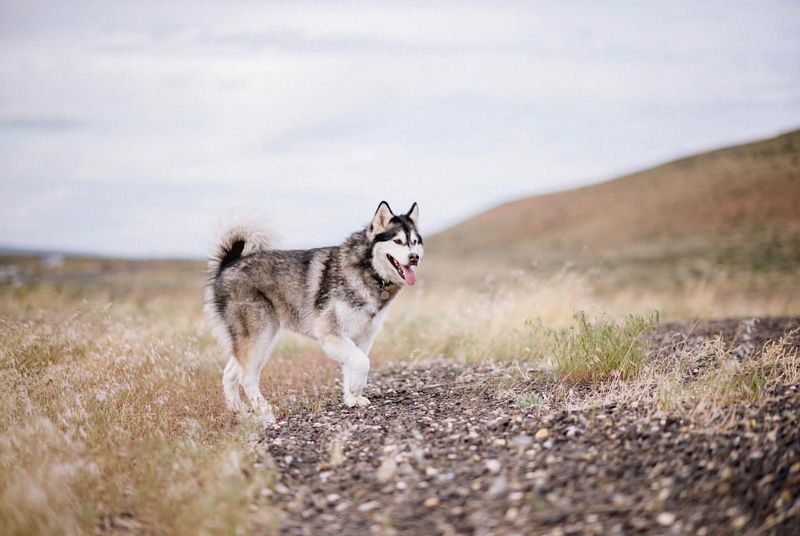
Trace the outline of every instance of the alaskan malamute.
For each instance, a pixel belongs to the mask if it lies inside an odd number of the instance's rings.
[[[205,293],[205,307],[219,339],[231,356],[223,372],[224,393],[229,407],[237,411],[242,408],[239,389],[241,385],[254,412],[266,420],[275,420],[272,410],[259,389],[260,371],[269,358],[271,348],[279,329],[286,328],[317,340],[328,357],[341,363],[343,376],[343,402],[348,407],[369,405],[369,400],[363,394],[370,365],[368,354],[384,319],[388,305],[403,286],[416,284],[416,269],[423,256],[423,240],[418,229],[419,210],[415,202],[406,214],[395,215],[385,201],[380,203],[370,224],[364,229],[353,234],[341,245],[303,250],[272,250],[269,239],[263,231],[238,225],[225,232],[209,261],[209,279]]]

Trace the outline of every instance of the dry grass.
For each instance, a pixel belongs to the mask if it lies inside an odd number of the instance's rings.
[[[167,534],[234,533],[245,531],[254,519],[240,513],[272,475],[267,469],[256,475],[243,472],[257,454],[251,445],[254,429],[234,423],[223,411],[219,387],[219,353],[210,342],[197,305],[173,300],[153,303],[145,316],[131,302],[111,305],[104,301],[74,300],[50,289],[3,291],[0,339],[0,389],[4,394],[0,406],[0,525],[2,534],[80,534],[102,530],[121,532],[128,530]],[[269,526],[269,517],[258,520]]]
[[[486,360],[535,360],[544,357],[551,349],[548,330],[563,328],[573,324],[576,311],[584,311],[589,319],[606,317],[610,320],[622,320],[631,315],[642,317],[658,311],[661,319],[668,321],[698,318],[726,318],[742,316],[800,315],[800,289],[787,290],[788,279],[773,287],[742,287],[742,280],[748,280],[747,274],[732,275],[723,273],[678,287],[672,285],[643,287],[609,282],[611,275],[593,270],[560,269],[554,273],[511,271],[473,285],[453,286],[436,281],[428,285],[423,271],[421,285],[401,294],[393,305],[386,327],[376,343],[375,352],[383,359],[414,359],[441,356],[471,362]],[[457,266],[449,263],[439,268],[457,270]]]
[[[744,343],[727,344],[719,337],[697,344],[684,341],[643,361],[635,373],[627,377],[617,374],[608,374],[588,384],[577,384],[572,377],[560,375],[546,363],[538,370],[516,365],[503,369],[502,377],[493,379],[494,392],[501,398],[512,398],[523,407],[537,413],[557,411],[581,411],[613,404],[624,404],[646,413],[661,415],[668,413],[686,416],[707,429],[725,429],[738,423],[736,416],[743,406],[758,407],[774,392],[786,386],[800,385],[800,359],[797,342],[800,335],[799,328],[757,350],[748,345],[745,329]],[[542,371],[548,380],[542,382]]]
[[[678,348],[673,360],[669,365],[656,363],[644,383],[650,387],[648,397],[654,405],[666,411],[678,411],[691,416],[708,425],[726,423],[732,415],[731,407],[739,402],[759,405],[769,392],[782,386],[800,384],[800,358],[796,347],[792,344],[800,335],[800,330],[793,330],[777,341],[772,341],[753,355],[743,354],[739,345],[733,346],[726,345],[721,338],[717,338],[696,348],[688,349]]]
[[[83,266],[66,265],[69,273],[90,273],[89,279],[61,277],[47,271],[47,281],[15,288],[0,287],[0,454],[0,534],[81,534],[90,532],[176,534],[245,534],[257,526],[268,532],[275,527],[272,511],[260,494],[274,476],[254,444],[255,426],[237,421],[225,411],[220,381],[225,359],[212,337],[201,308],[202,268],[198,263],[99,266],[86,261]],[[781,286],[754,294],[739,291],[745,274],[695,280],[682,287],[624,287],[593,270],[562,269],[554,272],[516,271],[471,286],[438,284],[443,275],[421,273],[421,284],[399,296],[373,352],[373,363],[423,360],[439,356],[466,362],[502,360],[532,362],[547,370],[553,354],[553,333],[573,323],[575,311],[586,311],[586,319],[606,318],[613,322],[659,309],[665,318],[798,313]],[[717,422],[731,400],[750,399],[781,381],[797,381],[797,358],[774,346],[753,365],[727,372],[725,347],[704,348],[703,352],[720,352],[711,370],[689,390],[679,373],[703,356],[686,349],[671,369],[638,363],[630,369],[625,359],[584,378],[594,383],[589,395],[569,381],[552,380],[545,389],[518,392],[530,370],[521,368],[497,389],[516,390],[519,402],[533,410],[585,407],[611,400],[637,401],[657,410],[700,407]],[[282,336],[262,380],[262,388],[281,416],[293,411],[315,411],[338,398],[336,365],[324,358],[317,347],[301,337]]]

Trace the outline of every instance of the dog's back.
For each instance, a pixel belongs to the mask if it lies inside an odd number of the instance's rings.
[[[210,299],[211,314],[224,326],[230,340],[231,349],[235,350],[240,339],[259,332],[266,322],[273,322],[282,327],[307,335],[311,335],[313,310],[319,299],[318,295],[327,293],[330,282],[323,280],[326,262],[337,257],[338,247],[317,248],[308,250],[257,250],[247,255],[235,254],[242,249],[236,241],[232,249],[220,256],[225,261],[209,268],[217,271],[211,273],[206,296]]]

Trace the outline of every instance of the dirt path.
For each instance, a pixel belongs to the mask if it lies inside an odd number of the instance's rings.
[[[332,406],[319,414],[296,414],[269,431],[263,442],[279,475],[271,498],[281,511],[281,534],[576,534],[679,533],[684,534],[787,533],[800,527],[800,388],[786,385],[770,394],[765,405],[737,405],[735,424],[723,431],[712,431],[680,415],[662,415],[623,403],[568,413],[562,410],[540,412],[520,407],[517,396],[498,397],[494,384],[508,373],[499,366],[464,366],[442,361],[409,368],[385,368],[372,376],[368,394],[374,404],[368,409],[346,410]],[[764,319],[750,326],[737,321],[660,326],[652,340],[662,351],[675,338],[698,343],[721,332],[728,342],[749,346],[742,351],[752,351],[800,324],[800,319]],[[538,380],[534,374],[525,387],[535,390]]]

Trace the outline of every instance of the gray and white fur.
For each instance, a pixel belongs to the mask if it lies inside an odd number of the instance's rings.
[[[380,203],[370,224],[352,235],[341,245],[303,250],[274,250],[267,235],[260,229],[237,225],[224,233],[208,263],[209,278],[205,291],[205,309],[223,346],[231,356],[223,372],[223,387],[228,406],[236,411],[242,409],[240,390],[241,385],[252,410],[267,421],[275,420],[272,409],[259,390],[260,370],[269,358],[272,346],[280,329],[287,329],[316,339],[327,356],[341,364],[343,377],[343,402],[348,407],[369,405],[369,401],[363,394],[370,365],[369,352],[385,317],[388,305],[403,286],[415,284],[417,267],[423,255],[423,240],[418,230],[419,212],[416,202],[406,214],[395,215],[385,201]]]

